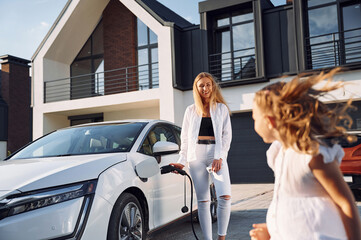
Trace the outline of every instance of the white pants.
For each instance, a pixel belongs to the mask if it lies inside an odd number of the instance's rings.
[[[196,144],[196,159],[189,162],[189,170],[192,178],[196,193],[198,202],[198,212],[200,223],[205,240],[212,240],[212,226],[210,210],[210,188],[209,175],[211,175],[216,191],[218,203],[217,209],[218,235],[221,236],[225,236],[227,231],[231,209],[231,201],[220,197],[226,195],[231,196],[231,188],[228,165],[226,159],[223,159],[221,168],[217,173],[213,172],[209,173],[206,168],[212,165],[214,154],[214,144]]]

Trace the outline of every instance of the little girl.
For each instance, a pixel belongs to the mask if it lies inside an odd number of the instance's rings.
[[[329,92],[344,87],[342,82],[331,84],[331,78],[339,70],[336,69],[327,74],[322,73],[305,79],[298,77],[287,83],[280,82],[267,86],[255,94],[253,111],[254,127],[256,132],[263,138],[264,142],[272,144],[267,152],[267,162],[275,173],[274,196],[267,213],[266,223],[254,224],[250,234],[252,240],[274,239],[295,240],[305,240],[318,239],[322,240],[349,239],[361,240],[361,226],[359,214],[352,193],[347,185],[339,168],[344,152],[335,140],[344,137],[351,141],[352,136],[347,136],[343,127],[338,126],[342,123],[352,124],[351,118],[347,115],[346,110],[350,105],[351,101],[341,108],[330,109],[318,99]],[[327,83],[318,89],[312,88],[318,83],[328,79]]]

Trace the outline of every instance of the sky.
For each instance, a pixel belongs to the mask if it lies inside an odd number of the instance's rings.
[[[7,54],[30,60],[43,39],[58,16],[68,0],[0,0],[0,56],[7,55]],[[199,24],[198,0],[158,0],[158,1],[192,23]],[[271,0],[276,6],[284,4],[286,0]]]

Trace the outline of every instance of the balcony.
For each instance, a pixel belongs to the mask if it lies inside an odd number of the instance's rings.
[[[310,37],[306,39],[306,59],[307,69],[317,69],[333,67],[346,65],[358,63],[361,63],[361,28],[356,28],[358,29],[354,29],[342,32],[338,32],[327,34]]]
[[[213,54],[209,55],[209,65],[210,73],[217,78],[218,82],[225,82],[235,80],[239,80],[252,78],[256,77],[256,60],[254,52],[255,52],[255,48],[246,48],[248,49],[243,49],[235,51]]]
[[[146,64],[116,69],[84,75],[74,76],[67,78],[53,80],[44,82],[44,103],[93,97],[127,92],[144,90],[159,87],[159,74],[158,63],[153,63],[151,64]]]

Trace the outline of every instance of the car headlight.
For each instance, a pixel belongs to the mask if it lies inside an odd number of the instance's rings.
[[[97,180],[93,180],[91,181],[83,182],[64,186],[51,188],[11,195],[0,201],[0,220],[5,218],[11,216],[19,214],[41,208],[49,206],[67,201],[89,195],[93,195],[95,191]]]

